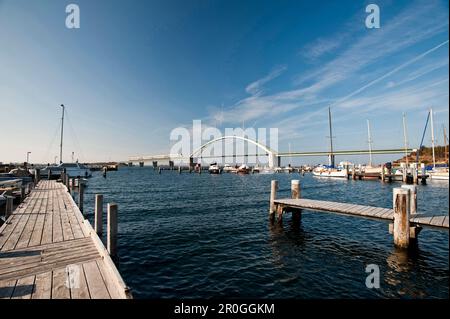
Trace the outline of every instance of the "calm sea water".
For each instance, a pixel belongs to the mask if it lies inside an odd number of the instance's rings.
[[[449,231],[424,229],[420,235],[418,249],[408,252],[395,250],[387,223],[351,217],[304,211],[300,227],[293,227],[289,214],[285,217],[283,227],[271,226],[268,221],[268,202],[271,179],[278,179],[280,187],[279,197],[290,197],[290,179],[301,179],[302,197],[388,207],[392,206],[392,189],[400,184],[382,184],[377,181],[357,181],[317,179],[310,175],[288,174],[239,176],[234,174],[210,175],[206,173],[200,175],[165,171],[160,175],[151,168],[134,167],[108,173],[106,180],[99,172],[90,179],[86,194],[85,210],[92,221],[94,193],[103,193],[107,202],[116,202],[119,206],[119,270],[137,298],[210,298],[214,297],[237,298],[449,298]],[[448,183],[431,183],[418,189],[418,210],[425,212],[449,213]],[[368,289],[365,285],[366,276],[365,267],[369,264],[378,264],[381,271],[381,289]]]

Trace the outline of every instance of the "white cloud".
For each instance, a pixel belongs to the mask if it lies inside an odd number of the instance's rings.
[[[279,66],[274,69],[274,70],[264,77],[256,81],[249,84],[246,88],[246,92],[252,95],[259,95],[262,93],[263,85],[280,76],[287,68],[286,66]]]

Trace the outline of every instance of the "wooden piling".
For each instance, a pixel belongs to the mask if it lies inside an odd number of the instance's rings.
[[[35,171],[35,184],[37,184],[40,180],[40,169],[36,168]]]
[[[117,235],[118,229],[117,218],[118,208],[117,204],[113,203],[109,203],[108,205],[107,212],[107,249],[110,255],[114,257],[117,256]]]
[[[161,167],[158,168],[158,173],[161,174]]]
[[[418,167],[416,163],[415,162],[412,166],[413,183],[413,184],[417,185],[418,183],[419,178],[418,177]]]
[[[66,186],[68,192],[70,192],[70,176],[66,174],[65,182],[65,186]]]
[[[25,190],[25,185],[21,185],[21,202],[24,201],[26,193]]]
[[[402,181],[405,183],[407,183],[407,169],[406,164],[404,167],[403,165],[402,174]]]
[[[178,172],[180,175],[182,171],[181,166],[178,166]]]
[[[393,227],[394,245],[399,248],[408,248],[410,239],[410,224],[409,220],[410,216],[410,193],[409,189],[403,188],[394,188],[393,193],[394,222]]]
[[[5,222],[12,213],[13,211],[13,203],[14,197],[10,196],[7,196],[6,199],[5,219]]]
[[[291,183],[291,193],[292,199],[299,199],[300,197],[300,181],[298,180],[292,180]]]
[[[101,237],[103,233],[103,195],[101,194],[96,194],[95,197],[95,219],[94,224],[95,230],[99,237],[101,238]]]
[[[276,208],[274,202],[276,198],[276,194],[278,189],[278,181],[276,180],[272,180],[271,183],[270,203],[269,210],[269,217],[272,222],[274,219]]]
[[[82,213],[83,211],[84,193],[84,185],[79,178],[78,183],[78,203],[79,209]]]
[[[292,199],[297,199],[301,198],[300,183],[300,181],[298,180],[292,180],[291,183],[291,195]],[[292,212],[292,219],[295,224],[298,224],[300,220],[301,216],[301,210],[299,209],[293,209]]]
[[[52,179],[51,178],[52,172],[51,174],[51,169],[48,169],[48,180]]]
[[[71,187],[72,191],[72,193],[75,188],[75,177],[72,177],[71,179],[72,183],[71,181],[72,185]]]
[[[414,215],[417,214],[417,186],[413,185],[402,185],[402,188],[408,189],[410,192],[410,215]]]
[[[384,183],[385,181],[385,165],[382,165],[381,172],[381,182]]]

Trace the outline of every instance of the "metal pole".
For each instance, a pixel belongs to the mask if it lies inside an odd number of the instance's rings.
[[[61,105],[62,109],[61,127],[61,131],[60,148],[60,153],[59,160],[60,158],[60,163],[62,163],[62,158],[63,142],[63,138],[64,120],[65,107],[62,103]]]
[[[407,135],[406,122],[406,115],[407,114],[403,113],[403,128],[404,138],[405,156],[406,164],[408,167],[408,151],[407,153],[408,145]]]
[[[434,129],[433,117],[433,113],[432,109],[430,109],[430,113],[431,129],[431,134],[432,152],[433,163],[433,167],[434,169],[436,164],[435,157],[435,146]]]

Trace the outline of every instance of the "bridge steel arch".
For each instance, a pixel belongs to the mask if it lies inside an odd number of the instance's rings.
[[[269,158],[269,167],[272,168],[276,165],[276,161],[279,159],[278,152],[275,151],[271,149],[265,145],[251,139],[241,136],[230,135],[226,136],[223,136],[209,141],[204,144],[197,149],[192,152],[189,159],[193,159],[197,154],[201,154],[204,149],[210,145],[217,142],[222,140],[233,139],[237,139],[245,141],[255,145],[266,152]]]

